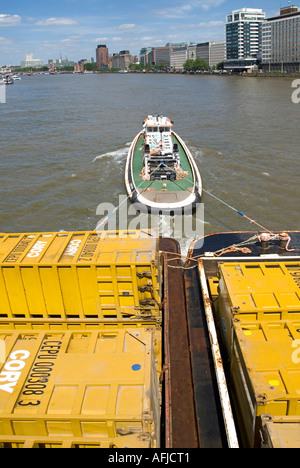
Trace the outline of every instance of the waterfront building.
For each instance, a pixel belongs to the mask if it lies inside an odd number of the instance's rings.
[[[21,68],[25,68],[29,67],[34,68],[42,67],[44,64],[44,62],[42,60],[38,59],[34,59],[33,55],[32,53],[28,53],[27,52],[25,61],[22,61],[21,64]]]
[[[181,63],[182,65],[182,60],[186,61],[187,57],[184,52],[187,51],[187,43],[182,42],[180,43],[167,43],[165,47],[156,47],[154,50],[154,57],[153,63],[156,65],[161,66],[165,69],[173,69],[175,66],[175,69],[182,68]],[[171,61],[171,57],[174,51],[176,52],[172,58],[172,64]]]
[[[189,46],[185,45],[180,47],[173,47],[170,53],[170,66],[171,70],[175,70],[182,71],[184,68],[184,63],[189,59],[195,60],[197,58],[204,60],[209,66],[211,68],[224,61],[225,57],[225,41],[213,41],[197,44],[190,44]]]
[[[190,43],[190,44],[187,49],[187,59],[190,59],[195,60],[197,57],[197,44]]]
[[[225,56],[225,41],[212,41],[208,42],[197,44],[196,51],[196,58],[199,58],[203,60],[208,64],[211,69],[220,63],[224,62]]]
[[[137,59],[130,54],[129,50],[124,50],[117,53],[113,54],[112,58],[112,68],[117,68],[126,70],[127,69],[128,69],[130,64],[135,63]]]
[[[174,71],[174,70],[183,71],[185,62],[190,59],[194,60],[199,57],[198,54],[198,45],[191,43],[188,45],[183,43],[181,46],[172,45],[172,48],[170,52],[170,69]],[[223,59],[224,61],[224,56]]]
[[[169,69],[170,67],[170,54],[172,49],[174,48],[167,46],[163,47],[156,47],[155,50],[155,65],[159,65],[163,66],[164,69]]]
[[[281,8],[279,16],[273,17],[266,20],[263,25],[262,32],[262,67],[264,71],[298,72],[300,71],[300,12],[297,6],[289,6],[287,7]]]
[[[177,47],[170,51],[170,69],[174,71],[176,70],[181,72],[184,68],[184,64],[186,61],[188,57],[188,48],[186,44],[185,46],[181,47]]]
[[[68,66],[74,66],[74,61],[70,61],[66,58],[64,59],[61,58],[57,59],[49,59],[48,62],[48,67],[51,69],[60,68]]]
[[[155,53],[156,49],[154,48],[153,47],[150,53],[149,51],[148,59],[148,63],[152,64],[150,65],[155,65],[155,59],[156,55]]]
[[[236,71],[242,71],[253,68],[257,65],[257,61],[261,59],[262,49],[262,26],[265,20],[265,14],[261,9],[244,8],[232,11],[232,13],[228,14],[226,20],[226,57],[224,65],[224,69],[230,69]]]
[[[152,47],[145,47],[140,50],[140,63],[144,65],[151,63],[151,53],[153,49]]]
[[[1,65],[0,71],[0,75],[4,74],[11,73],[12,69],[12,65],[3,65],[2,67]],[[15,68],[14,66],[13,68]]]
[[[96,51],[96,58],[97,68],[108,68],[109,60],[109,55],[107,46],[103,44],[101,44],[97,46]]]
[[[83,73],[84,71],[84,64],[82,62],[78,62],[74,64],[74,73]]]

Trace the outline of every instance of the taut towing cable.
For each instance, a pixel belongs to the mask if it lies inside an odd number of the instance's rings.
[[[258,240],[262,243],[266,243],[272,240],[279,240],[281,248],[289,252],[295,251],[295,249],[290,249],[289,245],[291,241],[291,238],[288,233],[284,232],[279,233],[275,233],[261,225],[256,220],[252,219],[242,212],[243,211],[238,210],[210,192],[204,189],[203,191],[241,216],[246,219],[252,224],[254,224],[260,228],[263,232],[259,234],[253,236],[247,241],[232,245],[219,251],[213,253],[214,256],[219,256],[230,252],[239,251],[245,254],[249,254],[253,252],[249,249],[244,246],[249,244],[254,243]]]
[[[218,197],[214,195],[210,192],[204,189],[203,190],[203,191],[223,204],[229,208],[234,211],[239,215],[243,217],[248,220],[251,224],[255,224],[259,227],[264,231],[271,233],[271,231],[263,226],[253,219],[250,218],[246,215],[232,206],[227,203]]]

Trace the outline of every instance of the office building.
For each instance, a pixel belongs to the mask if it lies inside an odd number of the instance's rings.
[[[210,68],[216,67],[219,63],[224,62],[225,56],[225,41],[212,41],[209,42],[197,44],[196,51],[196,58],[199,58],[203,60],[208,64]]]
[[[224,69],[230,69],[236,71],[242,71],[253,68],[257,65],[257,61],[261,59],[262,49],[262,26],[265,20],[265,13],[260,9],[242,8],[227,15],[226,22],[226,57],[224,65]]]
[[[188,45],[184,45],[180,47],[174,47],[170,52],[170,68],[171,70],[182,71],[184,68],[184,64],[188,58]]]
[[[184,68],[184,63],[189,59],[195,60],[197,58],[204,60],[208,65],[211,68],[215,67],[218,63],[224,62],[225,56],[225,41],[212,41],[210,42],[196,44],[184,45],[180,47],[173,47],[170,53],[170,66],[171,70],[175,70],[182,71]]]
[[[34,68],[43,67],[44,63],[42,60],[38,59],[34,59],[33,55],[32,53],[28,53],[27,52],[25,61],[22,61],[21,64],[21,68]]]
[[[97,68],[101,69],[102,68],[108,68],[109,58],[108,49],[105,44],[101,44],[97,46],[96,51],[96,58]]]
[[[170,53],[172,49],[171,47],[167,46],[165,47],[156,47],[155,50],[155,65],[161,66],[165,69],[171,68],[170,67]]]
[[[144,65],[151,63],[151,53],[153,48],[149,47],[145,47],[140,50],[140,63]]]
[[[273,17],[266,20],[263,25],[262,32],[262,67],[264,71],[298,72],[300,71],[300,12],[297,6],[289,6],[287,7],[281,8],[279,16]]]

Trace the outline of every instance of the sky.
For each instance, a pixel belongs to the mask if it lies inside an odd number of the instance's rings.
[[[1,2],[0,9],[0,65],[19,65],[27,53],[32,53],[34,58],[43,60],[47,64],[49,59],[66,58],[74,61],[95,58],[95,51],[98,44],[106,44],[111,54],[127,49],[133,55],[139,55],[141,47],[155,47],[164,46],[169,42],[191,42],[196,43],[225,39],[225,21],[227,13],[240,8],[260,8],[270,17],[277,15],[282,7],[288,4],[287,0],[149,0],[46,0],[10,0],[10,2]]]

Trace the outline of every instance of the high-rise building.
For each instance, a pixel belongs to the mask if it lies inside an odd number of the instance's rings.
[[[224,68],[231,69],[236,71],[241,70],[241,71],[252,68],[256,65],[258,59],[261,59],[262,47],[261,43],[262,33],[262,25],[265,20],[265,13],[260,9],[242,8],[227,15],[226,22],[226,57],[224,65]]]
[[[290,6],[281,8],[279,16],[274,17],[267,19],[263,25],[262,32],[262,68],[266,71],[279,71],[296,72],[300,71],[300,12],[297,6]]]
[[[106,46],[106,45],[101,44],[97,46],[96,51],[96,58],[97,68],[108,68],[109,57],[108,54],[108,49]]]

